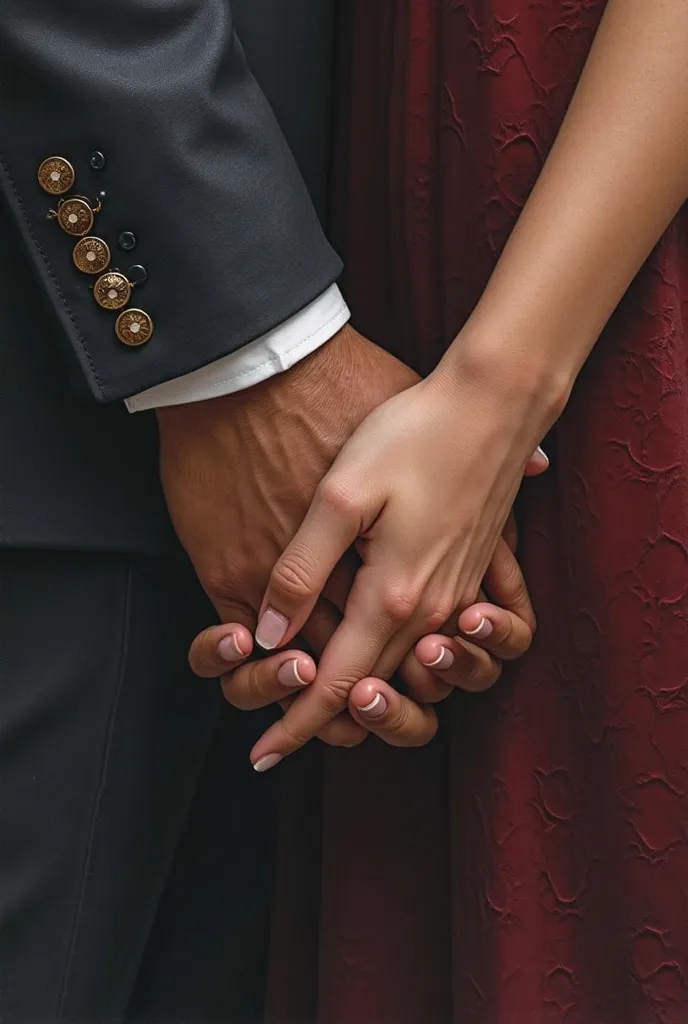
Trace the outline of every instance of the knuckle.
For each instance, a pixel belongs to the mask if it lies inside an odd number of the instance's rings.
[[[428,632],[433,633],[442,628],[451,616],[454,609],[454,603],[448,600],[446,601],[436,601],[425,609],[422,616],[424,625]]]
[[[418,608],[420,601],[420,596],[412,587],[390,587],[383,591],[380,602],[382,610],[386,618],[394,623],[404,623],[411,619]]]
[[[225,601],[235,599],[242,592],[238,573],[224,564],[215,564],[199,572],[199,576],[206,592],[212,600]]]
[[[496,684],[500,677],[502,672],[502,666],[501,662],[493,658],[489,658],[477,663],[468,674],[463,688],[476,692],[481,692],[489,689]]]
[[[405,732],[409,723],[409,709],[403,701],[396,712],[391,716],[383,720],[383,724],[384,732],[393,737]]]
[[[317,489],[317,498],[328,510],[346,518],[356,515],[358,508],[358,501],[354,489],[347,481],[340,477],[332,474],[325,477]]]
[[[299,748],[305,745],[311,738],[304,729],[296,728],[286,715],[280,723],[282,733],[290,747]]]
[[[222,680],[222,691],[225,699],[234,709],[242,711],[251,710],[251,706],[244,691],[236,685],[235,681],[232,677],[228,677]]]
[[[346,706],[351,690],[361,677],[352,675],[348,678],[340,676],[336,679],[327,681],[323,686],[321,692],[322,701],[327,710],[332,712],[339,711]]]
[[[272,589],[293,600],[299,600],[307,598],[311,593],[315,576],[315,571],[312,559],[305,550],[293,547],[278,561],[273,570],[270,584]]]
[[[529,597],[524,578],[516,562],[513,560],[505,570],[504,581],[504,590],[511,604],[515,606],[520,606],[529,602]]]
[[[262,700],[265,696],[265,677],[264,662],[258,660],[250,663],[246,666],[245,677],[245,688],[247,695],[256,700]]]
[[[216,658],[210,657],[211,637],[214,627],[208,627],[195,637],[188,651],[188,662],[191,668],[195,673],[206,670],[212,667],[214,670]],[[221,675],[221,671],[218,667],[217,675]]]

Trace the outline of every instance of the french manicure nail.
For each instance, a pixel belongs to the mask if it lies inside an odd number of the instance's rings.
[[[421,662],[427,667],[442,671],[449,669],[453,664],[455,659],[453,654],[448,648],[441,646],[440,649],[440,653],[434,661],[428,662]]]
[[[465,635],[480,640],[487,639],[493,631],[493,625],[487,618],[482,617],[477,627],[473,631],[465,630],[463,631]]]
[[[358,709],[361,714],[370,719],[376,719],[382,717],[387,710],[387,702],[380,692],[374,699],[367,705]]]
[[[537,446],[537,452],[545,459],[548,465],[549,465],[550,460],[546,453],[541,446]]]
[[[283,759],[282,755],[276,754],[268,754],[259,759],[253,766],[254,770],[259,773],[263,773],[266,772],[275,766]]]
[[[242,651],[234,633],[223,638],[218,644],[217,650],[220,657],[228,662],[234,662],[242,658],[246,657],[246,652]]]
[[[294,659],[283,664],[280,668],[277,675],[278,681],[284,686],[293,688],[305,686],[309,684],[303,679],[299,673],[298,664],[298,660]]]
[[[272,650],[279,646],[289,627],[289,620],[285,616],[269,606],[263,614],[258,624],[255,635],[256,642],[265,650]]]

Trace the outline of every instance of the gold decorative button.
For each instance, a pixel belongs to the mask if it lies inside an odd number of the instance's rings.
[[[79,270],[88,274],[98,274],[106,270],[110,262],[110,251],[106,242],[96,236],[90,236],[80,240],[76,245],[73,254],[73,260]]]
[[[129,346],[139,346],[149,341],[153,333],[153,323],[151,317],[141,309],[129,309],[121,313],[117,319],[115,328],[117,336],[121,342]]]
[[[62,200],[58,206],[57,213],[57,219],[61,228],[70,235],[80,237],[88,234],[94,224],[94,212],[89,203],[85,198],[78,196]]]
[[[75,171],[70,162],[61,156],[53,156],[44,160],[41,164],[38,171],[38,181],[43,189],[51,195],[61,195],[70,190],[75,182]]]
[[[107,310],[118,310],[123,308],[129,301],[132,289],[132,285],[124,275],[118,271],[110,271],[99,277],[94,286],[94,297],[99,306]]]

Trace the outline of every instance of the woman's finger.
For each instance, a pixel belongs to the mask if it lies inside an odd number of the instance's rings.
[[[464,642],[460,637],[449,637],[438,634],[424,637],[415,647],[415,654],[420,664],[433,673],[441,681],[451,687],[473,692],[481,692],[493,686],[501,675],[501,663],[487,651],[472,644]]]
[[[201,678],[217,678],[230,671],[248,657],[253,652],[253,638],[249,629],[245,626],[238,623],[226,623],[208,628],[196,636],[189,651],[189,663],[194,673]]]
[[[273,650],[283,645],[301,630],[337,564],[354,541],[361,527],[360,516],[354,514],[348,509],[344,500],[329,486],[327,476],[319,488],[300,528],[273,568],[260,611],[254,640],[265,650]]]
[[[250,755],[251,761],[257,771],[265,771],[279,763],[283,758],[297,750],[317,734],[346,707],[351,690],[356,683],[370,675],[372,669],[398,627],[396,616],[388,610],[381,610],[373,589],[367,587],[368,576],[365,567],[358,573],[347,608],[347,613],[329,643],[320,662],[315,683],[295,701],[281,720],[270,727],[255,745]]]
[[[362,744],[369,734],[369,730],[354,720],[347,709],[334,718],[326,727],[317,734],[317,739],[330,746],[336,747],[353,748]],[[296,698],[291,696],[280,701],[280,706],[285,713]]]
[[[438,724],[436,715],[432,707],[420,705],[401,694],[383,680],[372,678],[359,681],[352,690],[349,699],[349,709],[353,717],[389,745],[400,747],[416,747],[425,745],[435,736]]]

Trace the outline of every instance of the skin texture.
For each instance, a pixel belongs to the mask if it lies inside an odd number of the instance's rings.
[[[388,676],[405,651],[453,608],[473,603],[517,491],[527,455],[563,411],[577,374],[620,298],[688,194],[688,64],[685,59],[688,7],[683,0],[610,0],[583,76],[555,146],[478,307],[432,376],[375,410],[350,439],[319,488],[304,523],[275,566],[260,612],[275,609],[289,622],[282,643],[296,632],[343,550],[356,540],[363,557],[343,620],[321,659],[316,681],[258,743],[251,755],[254,764],[288,755],[337,714],[368,676]],[[373,682],[365,681],[367,696],[383,691]]]
[[[338,626],[359,562],[353,551],[345,553],[302,625],[293,644],[272,658],[244,663],[253,650],[252,634],[271,567],[296,531],[319,484],[349,436],[376,406],[417,383],[418,377],[404,365],[347,327],[335,339],[291,370],[249,390],[207,402],[159,410],[162,479],[173,523],[224,626],[207,630],[191,649],[191,664],[199,675],[222,676],[225,696],[238,707],[249,709],[277,701],[290,702],[300,688],[293,667],[307,686],[315,676],[315,664],[302,646],[318,657]],[[505,540],[495,566],[504,607],[490,610],[496,622],[494,652],[452,640],[455,664],[438,676],[410,654],[402,668],[409,694],[427,703],[444,698],[454,684],[481,690],[498,678],[500,657],[518,657],[529,645],[535,623],[523,579]],[[401,729],[394,721],[394,742],[412,745],[426,741],[434,731],[434,713],[406,715]],[[358,743],[368,734],[361,718],[356,724],[347,713],[318,731],[325,741],[346,746]],[[541,459],[530,471],[541,471],[547,464]],[[384,735],[385,722],[376,722],[379,735]],[[436,643],[425,654],[437,658]],[[455,623],[448,623],[449,633],[456,633]]]

